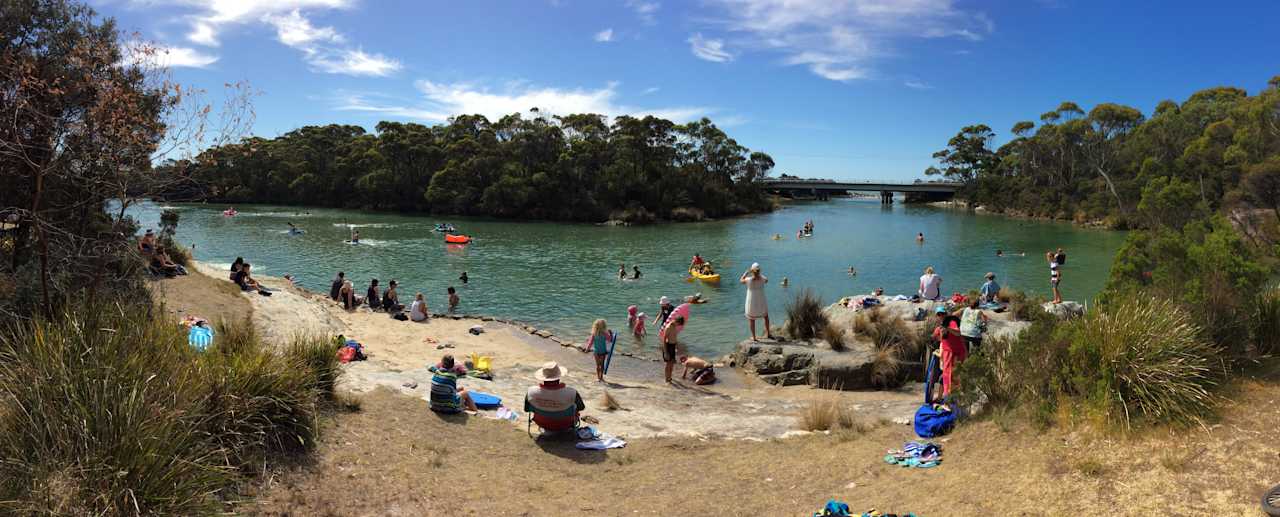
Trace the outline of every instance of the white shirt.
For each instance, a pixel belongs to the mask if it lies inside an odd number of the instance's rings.
[[[425,309],[426,305],[424,301],[414,300],[411,305],[410,317],[415,321],[420,321],[426,319]]]

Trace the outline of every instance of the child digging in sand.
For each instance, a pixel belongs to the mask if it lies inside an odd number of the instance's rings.
[[[592,352],[595,360],[597,380],[604,383],[604,368],[605,360],[608,354],[609,329],[608,331],[606,320],[598,319],[593,322],[591,333],[585,348]]]

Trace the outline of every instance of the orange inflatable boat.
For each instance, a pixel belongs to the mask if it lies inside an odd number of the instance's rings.
[[[471,237],[464,235],[458,235],[448,234],[444,237],[445,243],[458,244],[465,244],[471,242]]]

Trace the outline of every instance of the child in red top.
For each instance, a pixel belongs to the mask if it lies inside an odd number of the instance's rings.
[[[964,361],[967,355],[967,349],[959,328],[959,318],[946,314],[945,307],[939,306],[935,312],[942,318],[938,326],[933,330],[933,338],[940,342],[943,392],[943,397],[950,396],[953,385],[953,373],[955,368]]]

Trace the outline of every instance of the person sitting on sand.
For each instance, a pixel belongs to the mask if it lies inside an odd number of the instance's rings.
[[[389,283],[387,291],[383,294],[381,306],[388,312],[394,313],[402,311],[404,306],[398,302],[397,281],[393,279]]]
[[[980,298],[983,303],[993,303],[998,301],[998,295],[1001,287],[996,281],[996,274],[989,272],[985,274],[986,281],[980,288]]]
[[[239,271],[235,273],[234,278],[235,283],[239,285],[242,291],[263,291],[259,283],[251,277],[251,264],[245,261],[241,266]]]
[[[426,321],[429,317],[429,311],[426,302],[422,293],[418,292],[410,307],[410,320],[417,322]]]
[[[457,385],[457,378],[466,375],[466,370],[460,365],[456,364],[453,355],[445,354],[437,365],[433,366],[429,369],[433,374],[429,399],[429,406],[432,411],[449,414],[461,412],[464,408],[468,411],[477,411],[476,406],[466,389]]]
[[[141,253],[148,256],[154,253],[156,249],[156,236],[152,229],[147,229],[145,232],[143,237],[138,241],[138,247]]]
[[[155,257],[158,261],[161,268],[167,272],[172,272],[178,275],[186,275],[189,273],[182,265],[174,263],[165,250],[159,250]]]
[[[236,273],[240,271],[245,260],[241,257],[237,257],[230,267],[230,277],[231,281],[236,282]]]
[[[454,287],[451,286],[447,288],[448,302],[448,312],[452,314],[455,312],[460,302],[460,299],[456,292]]]
[[[610,331],[608,330],[606,320],[602,319],[597,319],[593,323],[586,345],[583,349],[593,353],[593,357],[595,361],[597,380],[604,383],[604,366],[606,358],[609,352],[608,344]]]
[[[376,311],[381,307],[381,299],[378,279],[374,278],[367,289],[365,300],[369,307]]]
[[[354,310],[362,303],[362,299],[354,294],[354,284],[349,280],[345,280],[339,292],[339,297],[345,309],[349,311]]]
[[[331,284],[330,293],[330,298],[336,301],[339,299],[339,294],[345,281],[345,273],[340,271],[334,280]]]
[[[665,380],[668,384],[672,382],[672,374],[675,362],[677,360],[678,338],[679,333],[683,330],[686,322],[684,316],[677,316],[674,322],[666,328],[663,334],[663,339],[661,344],[662,352],[662,357],[665,364],[664,368]]]
[[[924,274],[920,277],[918,295],[925,300],[938,300],[941,295],[942,277],[936,274],[932,266],[925,267]]]
[[[585,404],[576,389],[564,385],[562,380],[567,374],[567,370],[554,362],[548,362],[533,374],[539,384],[528,389],[524,402],[524,410],[533,414],[532,419],[542,430],[553,433],[572,430],[577,427],[580,413],[586,409]]]

